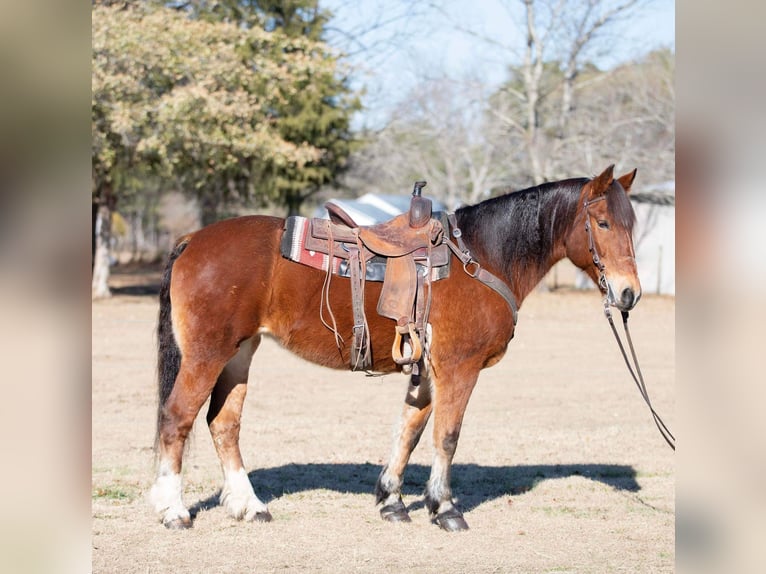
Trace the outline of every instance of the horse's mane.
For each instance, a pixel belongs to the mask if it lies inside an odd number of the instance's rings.
[[[488,263],[508,277],[517,277],[526,266],[541,268],[547,267],[555,245],[567,233],[574,221],[583,186],[590,180],[586,178],[573,178],[544,184],[517,191],[512,191],[471,206],[464,206],[456,211],[457,222],[468,245],[481,253]],[[615,224],[632,232],[635,216],[631,203],[616,179],[606,193],[608,211]],[[526,277],[530,274],[522,272]]]

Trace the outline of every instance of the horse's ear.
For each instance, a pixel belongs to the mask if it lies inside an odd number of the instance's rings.
[[[599,196],[605,193],[614,180],[613,173],[615,167],[613,163],[599,175],[593,178],[591,188],[591,197]]]
[[[618,181],[624,189],[626,193],[629,193],[637,172],[637,169],[632,170],[632,171],[625,174],[618,178]]]

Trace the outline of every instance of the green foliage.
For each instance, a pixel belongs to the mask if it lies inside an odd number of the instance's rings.
[[[325,44],[305,37],[206,18],[189,18],[190,11],[145,5],[114,8],[97,4],[93,9],[92,144],[94,192],[109,184],[119,196],[128,187],[119,185],[120,173],[151,173],[169,181],[178,181],[184,190],[197,192],[202,204],[213,211],[230,199],[282,203],[298,186],[311,187],[330,181],[349,153],[348,115],[359,106],[342,79],[338,79],[338,61]]]
[[[351,91],[345,79],[339,76],[340,65],[335,55],[326,54],[326,62],[332,65],[299,81],[298,90],[293,97],[286,98],[273,108],[276,129],[283,140],[298,145],[307,140],[322,151],[322,155],[298,167],[288,164],[264,164],[257,166],[255,176],[262,184],[260,191],[280,205],[285,205],[290,213],[297,213],[304,200],[325,184],[333,182],[345,168],[348,157],[356,145],[350,128],[350,115],[361,108],[360,100]],[[330,13],[319,8],[317,0],[225,0],[214,3],[198,0],[183,4],[197,18],[237,23],[246,27],[259,26],[268,32],[280,32],[291,38],[305,38],[320,42]]]
[[[196,19],[219,22],[235,23],[247,27],[258,27],[271,32],[279,29],[289,37],[305,37],[312,40],[321,40],[324,27],[329,18],[329,12],[319,8],[317,0],[220,0],[213,2],[206,0],[175,0],[168,2],[157,2],[166,6],[182,10]]]

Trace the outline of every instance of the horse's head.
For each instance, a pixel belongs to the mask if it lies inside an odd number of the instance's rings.
[[[635,214],[627,195],[636,175],[636,169],[616,179],[613,176],[614,164],[601,174],[586,183],[582,188],[575,223],[567,239],[567,255],[572,262],[588,274],[606,296],[608,303],[623,311],[628,311],[636,305],[641,295],[641,288],[638,276],[632,236]]]

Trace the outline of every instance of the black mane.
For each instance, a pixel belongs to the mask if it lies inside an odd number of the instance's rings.
[[[575,219],[583,186],[590,180],[586,178],[573,178],[543,184],[492,198],[475,205],[462,207],[456,211],[457,221],[466,242],[483,265],[488,265],[510,278],[523,274],[527,267],[532,266],[538,269],[547,269],[555,244],[568,232]],[[606,193],[607,209],[615,224],[632,232],[635,216],[631,203],[616,179]]]
[[[556,238],[566,231],[575,216],[580,191],[588,179],[579,178],[555,182],[550,182],[526,189],[505,194],[474,205],[458,209],[456,213],[458,224],[468,245],[475,250],[480,250],[491,266],[503,271],[510,278],[512,267],[522,263],[539,267],[546,264]]]

